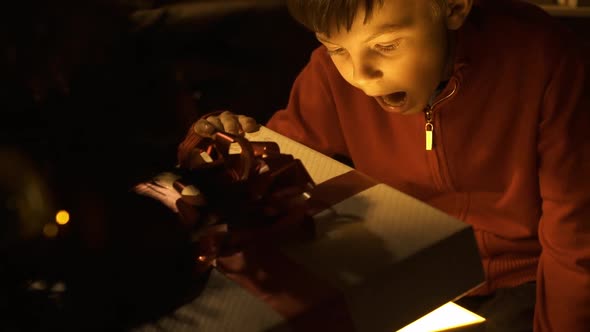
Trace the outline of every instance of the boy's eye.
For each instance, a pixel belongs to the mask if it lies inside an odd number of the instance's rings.
[[[343,48],[339,48],[335,49],[327,49],[327,51],[328,55],[332,56],[337,55],[342,55],[346,53],[346,50]]]
[[[400,41],[399,40],[394,42],[385,44],[376,44],[375,47],[378,51],[385,53],[395,51],[398,47],[400,43]]]

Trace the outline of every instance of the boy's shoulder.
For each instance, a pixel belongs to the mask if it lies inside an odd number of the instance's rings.
[[[476,2],[470,15],[468,23],[475,32],[480,35],[480,42],[484,43],[487,39],[496,40],[500,40],[507,45],[518,44],[522,47],[526,45],[542,47],[543,46],[552,48],[560,43],[567,42],[573,42],[573,36],[569,30],[561,23],[537,5],[525,1],[517,0],[481,0]]]
[[[500,68],[510,68],[522,72],[545,72],[565,58],[579,57],[580,43],[575,35],[570,31],[563,24],[536,5],[522,1],[510,0],[482,0],[477,2],[464,26],[460,30],[463,35],[461,48],[467,57],[480,66],[496,66]]]

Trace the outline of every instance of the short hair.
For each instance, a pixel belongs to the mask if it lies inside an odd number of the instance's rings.
[[[351,28],[358,10],[360,6],[364,6],[365,12],[364,23],[368,22],[374,10],[378,7],[383,6],[385,0],[287,0],[288,9],[293,18],[311,31],[324,34],[329,36],[333,29],[339,30],[345,28],[348,32]],[[433,15],[438,16],[447,0],[433,0]]]
[[[287,0],[287,5],[290,13],[294,19],[310,30],[316,32],[329,35],[333,28],[337,31],[345,27],[347,31],[350,30],[360,6],[364,6],[365,12],[364,22],[366,23],[370,18],[373,11],[376,5],[382,6],[384,0],[291,0]]]

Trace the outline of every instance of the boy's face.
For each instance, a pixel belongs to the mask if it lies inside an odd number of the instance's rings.
[[[382,7],[375,7],[368,21],[363,23],[365,16],[364,8],[359,9],[350,31],[333,29],[329,37],[318,33],[317,38],[325,45],[336,67],[345,80],[377,100],[384,110],[401,114],[413,114],[423,111],[439,83],[446,78],[448,58],[448,31],[445,11],[441,9],[439,14],[435,14],[435,8],[440,8],[431,0],[385,0]]]

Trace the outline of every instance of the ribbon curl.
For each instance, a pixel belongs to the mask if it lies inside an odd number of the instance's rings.
[[[290,155],[282,154],[278,145],[274,142],[258,142],[250,141],[243,137],[223,132],[217,132],[210,137],[200,137],[194,141],[189,162],[174,170],[174,177],[171,186],[163,185],[157,180],[139,185],[134,189],[137,193],[152,197],[168,205],[174,201],[172,208],[192,233],[195,247],[196,262],[203,271],[214,265],[217,257],[230,256],[248,246],[297,240],[311,239],[314,235],[314,228],[308,213],[308,202],[315,185],[301,161]]]

